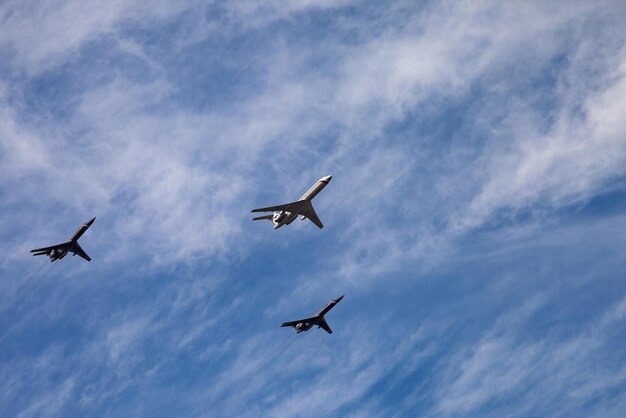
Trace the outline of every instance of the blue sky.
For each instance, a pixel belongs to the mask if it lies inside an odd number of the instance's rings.
[[[578,416],[621,417],[626,409],[626,48],[626,8],[621,1],[520,2],[388,1],[184,1],[6,1],[0,5],[0,340],[0,415],[4,417],[291,417],[295,416],[412,417],[561,417]],[[325,229],[300,221],[274,232],[268,222],[251,222],[251,208],[294,200],[319,178],[332,173],[333,181],[314,202]],[[55,264],[30,256],[29,249],[61,241],[94,215],[98,219],[80,241],[93,262],[68,257]],[[342,293],[347,297],[327,316],[334,335],[314,330],[297,336],[279,324],[311,313]]]

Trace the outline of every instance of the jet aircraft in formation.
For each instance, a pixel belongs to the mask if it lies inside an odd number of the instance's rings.
[[[330,175],[320,178],[298,201],[275,206],[253,209],[251,213],[262,212],[275,212],[272,214],[253,218],[253,220],[270,220],[274,225],[274,229],[277,229],[284,225],[288,225],[294,221],[300,215],[303,220],[308,218],[312,222],[319,228],[323,228],[323,225],[316,213],[312,205],[312,199],[327,186],[332,178]]]
[[[69,252],[72,252],[74,256],[78,255],[88,261],[91,261],[91,259],[80,246],[78,243],[78,239],[83,235],[96,219],[95,216],[93,219],[81,225],[75,233],[70,237],[69,241],[55,245],[31,250],[34,256],[45,255],[49,257],[51,262],[64,258]]]
[[[274,225],[274,229],[277,229],[284,225],[288,225],[294,221],[300,215],[302,220],[307,218],[322,230],[323,226],[313,207],[312,200],[331,182],[332,176],[328,175],[318,180],[298,201],[275,206],[253,209],[251,213],[262,212],[274,212],[271,214],[253,218],[253,220],[270,220]],[[342,296],[337,299],[330,302],[313,317],[283,323],[280,327],[293,327],[297,333],[310,330],[314,325],[322,328],[331,335],[332,330],[323,316],[334,307],[344,297]]]
[[[314,326],[318,326],[318,328],[323,328],[327,333],[332,334],[332,330],[329,326],[324,317],[333,307],[343,299],[344,295],[334,300],[331,300],[328,304],[312,317],[307,318],[283,323],[280,327],[293,327],[297,333],[307,331]]]
[[[300,215],[304,219],[308,219],[321,229],[323,225],[312,206],[312,201],[329,183],[333,176],[329,175],[321,178],[296,202],[251,210],[253,213],[260,212],[273,212],[275,213],[254,218],[252,220],[271,220],[275,230],[284,225],[288,225]],[[92,260],[79,245],[78,240],[94,222],[96,217],[81,225],[68,241],[60,244],[31,250],[34,256],[45,255],[49,257],[51,262],[64,258],[70,252],[83,258],[88,261]],[[312,317],[283,323],[280,327],[293,327],[297,333],[307,331],[315,326],[322,328],[331,335],[332,331],[324,317],[333,307],[343,299],[344,295],[330,302]]]

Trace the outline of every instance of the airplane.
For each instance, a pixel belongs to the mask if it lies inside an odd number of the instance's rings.
[[[281,325],[281,327],[293,327],[296,331],[296,333],[307,331],[314,326],[318,326],[318,328],[323,328],[327,333],[332,334],[332,330],[329,326],[324,317],[333,307],[343,299],[344,295],[334,300],[332,300],[323,308],[316,314],[312,317],[294,321],[286,322]]]
[[[69,241],[56,245],[31,250],[34,256],[45,255],[49,257],[51,262],[64,258],[69,252],[72,252],[74,256],[78,255],[88,261],[92,260],[84,251],[77,242],[78,240],[92,224],[96,220],[95,216],[93,219],[81,225],[75,233],[70,237]]]
[[[330,175],[320,178],[298,201],[280,205],[255,209],[251,211],[252,213],[261,212],[275,212],[272,214],[253,218],[253,220],[270,220],[274,225],[274,229],[277,229],[284,225],[288,225],[292,222],[299,216],[302,216],[301,220],[308,219],[315,224],[318,228],[322,229],[323,225],[316,213],[312,205],[312,199],[327,186],[332,178]]]

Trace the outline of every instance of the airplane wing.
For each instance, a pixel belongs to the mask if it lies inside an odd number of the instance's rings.
[[[70,251],[88,261],[91,261],[91,259],[84,251],[77,242],[73,245],[73,247]]]
[[[313,322],[318,318],[314,317],[310,317],[312,318],[307,318],[299,320],[294,321],[286,322],[281,325],[281,327],[292,327],[298,324],[299,323],[309,323]]]
[[[304,207],[300,212],[299,214],[307,218],[312,222],[319,228],[322,229],[324,226],[319,218],[316,213],[311,202],[309,202],[309,204]]]
[[[294,202],[280,205],[261,208],[253,209],[251,213],[262,212],[288,211],[292,213],[299,213],[302,209],[308,202],[306,201],[298,201]]]
[[[319,328],[323,328],[327,333],[332,334],[333,332],[324,318],[322,317],[317,323],[317,324]]]
[[[33,254],[36,255],[40,255],[49,253],[54,250],[63,250],[67,248],[72,245],[71,240],[67,242],[47,247],[37,248],[39,249],[34,249],[29,252],[34,253],[41,253],[39,254]]]

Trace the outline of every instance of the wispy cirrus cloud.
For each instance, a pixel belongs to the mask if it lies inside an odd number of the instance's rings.
[[[532,414],[540,410],[547,414],[573,413],[587,408],[584,404],[601,392],[622,389],[626,378],[625,369],[612,367],[605,357],[605,349],[612,344],[612,335],[622,326],[616,313],[623,301],[608,308],[602,317],[594,321],[594,325],[561,340],[550,335],[532,342],[521,342],[518,332],[513,329],[509,320],[503,320],[486,333],[485,337],[470,349],[455,354],[437,391],[439,399],[434,416],[469,415],[483,411],[491,415],[502,413],[514,413],[523,416]],[[622,401],[609,395],[603,402],[608,411]],[[530,320],[532,310],[521,314],[513,313],[515,322]],[[521,395],[525,402],[512,408],[508,398]]]
[[[623,7],[617,2],[561,5],[442,2],[422,5],[397,2],[385,7],[356,2],[299,2],[288,5],[242,1],[225,5],[191,3],[148,7],[138,3],[37,5],[6,3],[1,11],[7,29],[0,37],[5,62],[0,67],[0,189],[4,196],[0,229],[7,260],[0,270],[15,281],[3,284],[6,305],[0,317],[5,328],[0,373],[8,378],[1,391],[2,414],[35,416],[50,399],[58,400],[48,415],[195,416],[213,415],[330,416],[535,414],[558,415],[567,399],[570,410],[609,415],[620,409],[618,398],[597,399],[601,390],[622,391],[623,372],[606,368],[602,357],[616,348],[618,301],[588,283],[596,282],[610,288],[617,299],[624,289],[615,278],[624,261],[614,254],[624,245],[616,233],[608,246],[601,236],[624,229],[620,217],[594,224],[584,210],[595,203],[617,210],[624,171],[624,100]],[[94,261],[89,265],[66,263],[48,281],[23,275],[27,251],[40,241],[63,239],[78,223],[95,214],[99,220],[84,238]],[[335,179],[315,203],[326,228],[321,232],[302,222],[276,232],[248,219],[251,207],[296,198],[316,179],[328,173]],[[329,322],[337,324],[334,336],[313,334],[294,340],[275,326],[288,317],[341,293],[350,293]],[[48,364],[71,364],[75,367],[30,367],[32,358]],[[591,315],[583,319],[570,312],[575,304]],[[537,311],[548,319],[534,327]],[[615,307],[599,315],[600,303]],[[586,290],[595,300],[580,299]],[[581,383],[575,390],[566,381]]]
[[[157,21],[172,17],[189,7],[181,4],[175,5],[165,2],[153,3],[149,9],[140,2],[115,0],[104,5],[94,1],[83,2],[70,0],[61,2],[24,2],[12,1],[4,3],[0,12],[3,22],[3,34],[0,38],[0,44],[11,59],[6,64],[13,71],[35,75],[73,59],[72,54],[76,54],[85,43],[103,35],[118,31],[121,25],[127,22]]]

